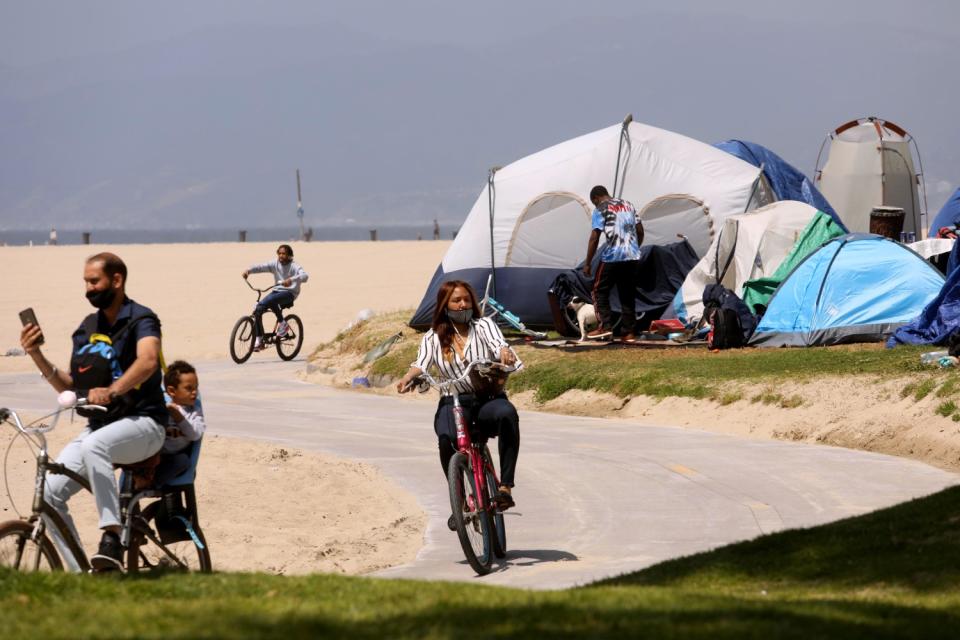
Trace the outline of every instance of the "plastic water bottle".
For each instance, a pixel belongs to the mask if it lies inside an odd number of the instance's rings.
[[[949,355],[948,351],[935,351],[924,353],[920,356],[921,364],[927,365],[938,364],[941,358],[945,357]]]

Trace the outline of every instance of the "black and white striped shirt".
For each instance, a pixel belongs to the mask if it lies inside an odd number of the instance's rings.
[[[463,375],[467,365],[474,360],[483,358],[499,361],[502,348],[508,345],[501,331],[491,318],[483,318],[470,321],[470,329],[466,339],[463,359],[452,346],[448,359],[443,356],[439,339],[432,328],[422,337],[416,361],[410,365],[426,372],[432,366],[437,367],[440,381],[456,379]],[[473,393],[473,387],[469,379],[455,385],[458,393]],[[516,364],[518,368],[522,365],[518,357]]]

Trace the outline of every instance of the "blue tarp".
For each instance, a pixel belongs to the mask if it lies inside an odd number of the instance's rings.
[[[783,282],[774,294],[749,344],[757,346],[819,346],[852,342],[884,341],[898,328],[914,319],[937,294],[944,283],[943,276],[925,260],[908,248],[885,237],[867,234],[849,234],[829,241],[799,264]]]
[[[959,187],[943,206],[932,222],[928,232],[928,237],[936,237],[940,228],[960,226],[960,189]]]
[[[802,173],[771,151],[758,144],[734,139],[716,143],[715,147],[733,155],[757,167],[764,166],[763,171],[778,200],[792,200],[804,202],[831,216],[844,232],[849,231],[825,198]]]
[[[891,348],[901,344],[945,344],[950,335],[960,330],[960,269],[952,268],[947,270],[948,276],[939,293],[923,310],[920,315],[904,326],[897,329],[887,342],[887,347]],[[948,264],[955,266],[960,255],[960,240],[955,244]]]

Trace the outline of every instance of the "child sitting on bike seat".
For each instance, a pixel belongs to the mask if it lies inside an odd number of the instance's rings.
[[[168,367],[164,377],[165,393],[169,418],[166,428],[166,438],[162,448],[163,457],[156,473],[156,484],[160,485],[186,471],[190,464],[190,457],[186,451],[191,443],[201,439],[206,429],[198,388],[198,378],[195,368],[185,361],[177,360]]]

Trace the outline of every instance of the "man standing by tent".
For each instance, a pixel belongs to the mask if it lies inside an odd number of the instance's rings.
[[[624,200],[611,197],[604,186],[598,185],[591,190],[590,199],[596,208],[593,213],[584,272],[587,277],[592,275],[592,263],[602,231],[606,239],[594,281],[593,296],[599,322],[598,328],[586,334],[587,339],[603,339],[612,335],[612,312],[610,304],[610,292],[615,285],[621,304],[621,332],[624,342],[635,342],[634,328],[636,321],[635,303],[637,274],[640,258],[640,247],[645,233],[633,205]]]

